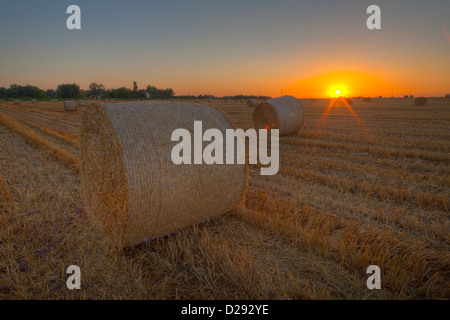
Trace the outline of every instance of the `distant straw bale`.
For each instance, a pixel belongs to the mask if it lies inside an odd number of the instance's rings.
[[[247,103],[246,101],[248,107],[256,107],[259,103],[257,99],[249,99],[248,101],[247,99]]]
[[[281,135],[295,133],[302,127],[304,120],[304,113],[302,104],[295,98],[291,96],[282,96],[284,97],[274,98],[260,104],[254,110],[252,115],[254,126],[256,130],[263,129],[279,129],[279,134]]]
[[[418,97],[420,98],[416,98],[415,101],[415,106],[425,106],[427,103],[428,102],[426,98],[424,97]]]
[[[76,101],[71,100],[67,100],[65,101],[64,102],[64,110],[67,111],[76,111],[78,110],[78,106]]]

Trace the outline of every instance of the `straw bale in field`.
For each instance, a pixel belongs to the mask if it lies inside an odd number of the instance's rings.
[[[76,111],[78,110],[78,106],[76,101],[71,100],[67,100],[65,101],[64,102],[64,110],[67,111]]]
[[[143,241],[170,234],[183,228],[223,214],[235,208],[243,199],[247,186],[247,165],[211,164],[185,164],[175,165],[171,159],[172,148],[180,142],[170,140],[174,129],[183,128],[192,132],[195,120],[202,121],[203,132],[210,128],[219,129],[225,137],[225,130],[234,128],[228,117],[218,109],[214,107],[188,103],[154,102],[138,103],[90,104],[83,115],[81,133],[81,161],[82,183],[86,210],[90,219],[97,222],[107,234],[111,234],[121,248],[137,244]]]
[[[418,106],[425,106],[427,103],[427,99],[424,97],[418,97],[420,98],[416,98],[415,101],[415,105]]]
[[[248,99],[246,103],[248,107],[256,107],[259,103],[257,99]]]
[[[255,109],[252,116],[255,130],[264,129],[279,129],[279,134],[282,135],[297,132],[302,127],[304,120],[304,113],[302,104],[295,98],[291,96],[284,96],[282,97],[274,98],[260,104]]]
[[[21,101],[19,100],[14,100],[14,104],[16,104],[16,105],[21,103]]]

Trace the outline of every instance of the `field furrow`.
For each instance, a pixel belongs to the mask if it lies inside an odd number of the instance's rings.
[[[13,119],[5,114],[0,112],[0,123],[7,127],[11,130],[18,133],[24,137],[30,144],[37,146],[46,150],[50,156],[55,158],[76,171],[79,172],[79,165],[80,161],[77,157],[58,147],[49,141],[41,137],[31,130]]]

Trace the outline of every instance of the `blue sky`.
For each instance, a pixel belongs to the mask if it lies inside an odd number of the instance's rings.
[[[0,7],[0,86],[8,86],[12,83],[31,84],[44,88],[54,88],[58,83],[77,82],[85,89],[92,82],[102,83],[107,87],[130,86],[135,79],[141,87],[151,84],[160,87],[173,87],[178,94],[196,94],[207,93],[219,95],[249,93],[274,95],[282,88],[300,93],[302,88],[294,88],[296,83],[333,72],[351,72],[371,75],[401,90],[417,93],[442,94],[450,84],[450,39],[446,38],[445,30],[450,30],[450,1],[298,1],[241,0],[129,1],[31,1],[2,1]],[[82,14],[82,30],[71,31],[66,28],[66,8],[73,3],[81,7]],[[366,9],[371,3],[381,6],[382,30],[371,31],[366,28]]]

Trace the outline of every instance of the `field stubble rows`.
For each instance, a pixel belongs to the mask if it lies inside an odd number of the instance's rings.
[[[86,220],[79,192],[79,113],[63,114],[61,104],[40,103],[36,105],[14,106],[9,103],[0,103],[1,170],[0,181],[0,298],[173,298],[227,299],[408,298],[450,298],[449,214],[450,102],[438,100],[427,109],[410,106],[407,101],[398,99],[366,104],[358,102],[353,106],[360,119],[355,119],[346,108],[337,105],[323,118],[328,101],[305,101],[305,126],[298,134],[280,138],[280,171],[275,177],[258,176],[255,166],[251,166],[250,190],[244,207],[201,225],[192,227],[149,244],[116,254],[106,240],[96,237],[96,229]],[[241,128],[251,128],[251,109],[243,104],[219,103]],[[65,289],[65,267],[76,263],[83,269],[83,289],[74,293]],[[365,287],[366,269],[369,264],[378,264],[382,271],[382,290],[370,291]]]

